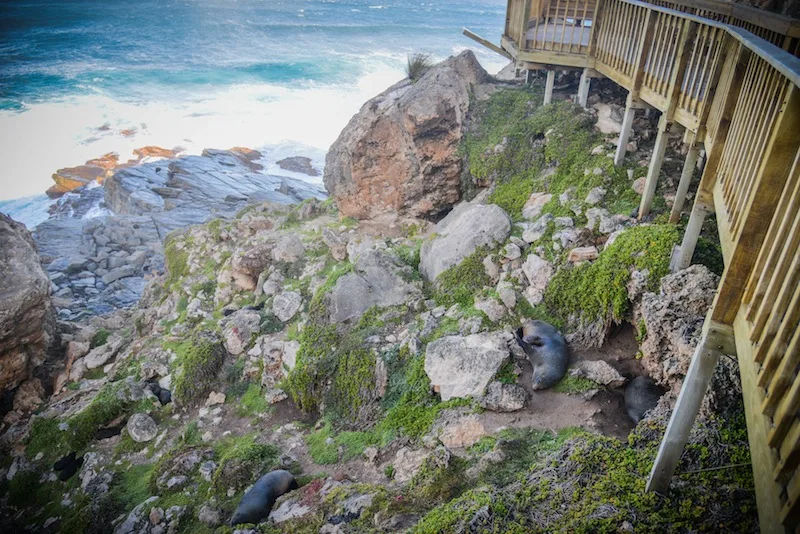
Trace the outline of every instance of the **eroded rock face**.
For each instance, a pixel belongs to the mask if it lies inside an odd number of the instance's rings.
[[[505,342],[500,336],[487,334],[475,334],[467,336],[446,336],[432,342],[427,346],[424,369],[434,389],[438,389],[443,402],[454,398],[480,398],[500,368],[508,360],[509,352]]]
[[[26,228],[5,215],[0,214],[0,392],[13,388],[29,377],[33,370],[44,362],[52,331],[53,318],[50,300],[50,281],[40,264],[39,256],[30,234]]]
[[[436,237],[423,243],[420,253],[420,271],[428,280],[433,281],[444,271],[461,263],[461,261],[472,254],[481,246],[493,246],[506,240],[511,231],[511,221],[507,214],[497,205],[470,205],[466,204],[455,209],[436,225],[435,231]]]
[[[465,51],[458,56],[450,58],[429,70],[415,83],[405,79],[365,104],[340,135],[327,154],[324,178],[325,185],[343,215],[361,219],[432,216],[460,200],[461,159],[457,154],[469,105],[470,88],[487,80],[488,76],[471,51]]]
[[[643,357],[641,362],[650,377],[658,384],[677,392],[684,378],[701,333],[705,315],[713,300],[720,278],[701,265],[693,265],[688,268],[662,278],[660,294],[645,293],[633,310],[637,324],[642,321],[647,334],[641,345]]]

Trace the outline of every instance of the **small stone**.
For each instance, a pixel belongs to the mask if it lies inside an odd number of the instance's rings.
[[[368,447],[364,449],[363,454],[365,458],[368,462],[373,463],[376,461],[379,452],[376,447],[372,446],[373,447]]]
[[[432,316],[436,318],[437,318],[443,317],[447,310],[444,306],[439,306],[430,311],[432,315]]]
[[[198,520],[203,523],[211,527],[215,527],[221,524],[220,511],[207,505],[203,505],[198,513]]]
[[[501,320],[505,315],[507,310],[500,302],[493,298],[489,298],[484,300],[476,300],[474,306],[478,310],[486,314],[490,321],[495,323]]]
[[[591,151],[591,155],[598,155],[602,154],[604,150],[604,146],[602,145],[597,145],[599,146],[595,146]]]
[[[492,280],[496,280],[500,273],[498,265],[493,261],[492,255],[489,255],[484,258],[483,263],[486,275]]]
[[[569,228],[574,227],[574,222],[572,218],[568,217],[557,217],[553,220],[557,228]]]
[[[209,442],[213,439],[213,435],[211,431],[206,431],[201,437],[202,441],[205,442]]]
[[[168,479],[166,486],[170,489],[180,487],[184,485],[188,481],[188,477],[184,475],[180,475],[178,476],[174,476]]]
[[[585,200],[585,204],[595,205],[600,203],[604,198],[606,194],[606,190],[601,187],[594,187],[588,194]]]
[[[570,371],[570,375],[586,378],[601,385],[613,388],[620,387],[625,384],[626,380],[617,370],[608,363],[602,360],[591,361],[585,360],[574,363]]]
[[[514,260],[520,258],[522,253],[519,246],[513,243],[508,243],[504,249],[504,256],[509,260]]]
[[[205,480],[209,482],[211,481],[213,474],[217,468],[217,464],[211,460],[209,460],[204,462],[200,465],[199,472],[203,478]]]
[[[487,388],[486,394],[480,401],[481,406],[488,410],[499,412],[511,412],[520,410],[524,408],[527,394],[523,388],[516,384],[504,384],[498,381],[493,381]]]
[[[129,418],[126,427],[129,434],[134,441],[138,443],[142,443],[147,442],[155,438],[158,430],[155,421],[148,415],[144,413],[136,413]]]
[[[503,303],[509,310],[514,308],[516,305],[516,292],[513,286],[510,282],[506,281],[502,281],[498,283],[498,284],[496,289]]]
[[[208,397],[205,403],[205,406],[212,406],[220,404],[224,404],[226,400],[226,394],[219,392],[211,392]]]
[[[540,217],[543,207],[552,200],[552,194],[549,194],[541,192],[533,192],[531,195],[524,206],[523,205],[522,214],[523,218],[531,220]]]
[[[598,249],[594,245],[589,247],[579,247],[572,249],[569,253],[568,257],[568,261],[572,263],[578,263],[586,261],[591,261],[596,259],[599,255]]]
[[[439,432],[439,439],[446,448],[456,448],[469,447],[478,441],[487,434],[484,425],[476,415],[470,415],[451,422],[446,422]]]
[[[303,299],[300,293],[293,291],[286,291],[275,296],[273,303],[273,312],[278,319],[285,323],[291,320],[299,311],[303,304]]]

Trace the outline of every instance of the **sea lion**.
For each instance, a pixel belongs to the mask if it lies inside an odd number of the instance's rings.
[[[638,376],[626,386],[624,397],[626,409],[627,413],[633,422],[638,424],[646,412],[652,409],[657,405],[660,398],[664,392],[651,378],[644,376]]]
[[[517,341],[528,357],[533,367],[532,389],[537,390],[549,388],[559,382],[566,372],[568,361],[568,352],[565,340],[555,327],[545,322],[537,320],[527,321],[522,327],[516,329],[515,336]]]
[[[76,453],[73,451],[56,461],[53,465],[53,469],[59,472],[58,477],[60,481],[65,481],[72,477],[82,465],[84,461],[83,457],[76,458]]]
[[[243,523],[251,523],[256,524],[268,517],[275,502],[280,496],[299,487],[292,474],[285,470],[275,470],[260,477],[253,486],[242,498],[230,521],[231,526]]]
[[[163,406],[171,402],[171,393],[169,389],[163,388],[156,382],[148,382],[149,389],[158,399],[161,405]]]

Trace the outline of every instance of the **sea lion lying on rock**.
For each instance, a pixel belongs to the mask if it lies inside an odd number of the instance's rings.
[[[532,389],[537,390],[550,388],[560,381],[566,373],[568,362],[568,352],[566,342],[556,328],[549,324],[538,320],[527,321],[521,328],[516,329],[515,335],[517,342],[528,357],[533,367]]]
[[[53,469],[59,473],[58,476],[59,480],[65,481],[72,477],[82,465],[84,461],[84,457],[76,458],[76,453],[73,451],[58,460],[53,465]]]
[[[292,474],[285,470],[277,470],[266,474],[259,478],[250,490],[244,495],[230,521],[231,526],[244,523],[251,523],[256,524],[268,517],[273,505],[280,496],[299,487]]]
[[[664,392],[651,378],[644,376],[638,376],[626,386],[624,397],[626,409],[627,413],[633,422],[638,424],[646,412],[656,407],[660,398]]]
[[[169,389],[163,388],[156,382],[149,382],[148,385],[150,390],[158,399],[161,405],[163,406],[171,402],[171,393]]]

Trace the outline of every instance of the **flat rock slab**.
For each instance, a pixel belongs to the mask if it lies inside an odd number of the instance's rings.
[[[486,388],[509,357],[509,352],[505,342],[499,335],[483,334],[475,334],[467,336],[447,336],[434,341],[427,346],[424,369],[433,387],[439,391],[443,402],[455,398],[479,398],[483,396]]]

